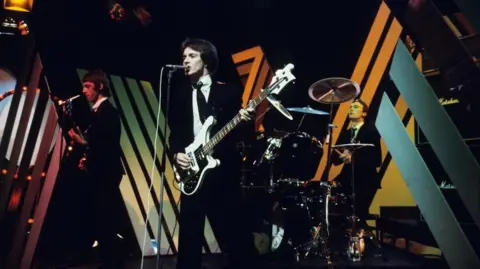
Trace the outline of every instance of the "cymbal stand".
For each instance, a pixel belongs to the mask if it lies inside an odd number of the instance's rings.
[[[304,119],[305,119],[306,113],[303,113],[302,117],[301,118],[300,122],[297,128],[297,130],[298,132],[300,128],[303,123]]]
[[[329,195],[325,196],[325,201],[319,201],[320,203],[325,202],[325,208],[323,216],[320,221],[320,229],[317,240],[319,240],[318,244],[321,248],[326,260],[329,269],[333,269],[333,265],[331,260],[330,251],[328,248],[329,231],[328,210],[328,203]],[[333,131],[334,126],[333,123],[333,110],[335,91],[333,88],[323,96],[318,99],[321,99],[329,94],[331,94],[332,99],[330,103],[329,123],[327,128],[328,134],[328,144],[327,165],[325,171],[326,176],[327,180],[329,175],[331,164],[331,156],[333,148],[332,149]],[[322,180],[319,180],[319,188],[321,194],[322,192]],[[320,199],[322,199],[324,195],[320,195]]]
[[[348,256],[351,261],[360,261],[363,255],[365,248],[365,242],[364,238],[367,236],[379,251],[379,256],[385,258],[383,254],[383,250],[379,242],[377,242],[370,230],[366,231],[366,226],[361,235],[359,231],[357,233],[357,226],[358,216],[356,216],[356,201],[355,180],[355,176],[354,153],[360,148],[356,148],[351,150],[351,174],[352,202],[352,214],[350,218],[352,223],[351,229],[351,234],[348,248],[347,252]],[[351,143],[356,143],[353,137]]]

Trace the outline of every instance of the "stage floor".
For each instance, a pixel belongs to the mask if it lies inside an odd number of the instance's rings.
[[[340,257],[332,259],[334,269],[335,268],[388,268],[392,269],[397,268],[424,268],[449,269],[444,263],[437,258],[426,258],[406,253],[400,250],[389,247],[383,247],[384,253],[383,257],[366,257],[363,261],[357,262],[350,262]],[[326,260],[320,257],[300,261],[297,263],[289,263],[272,261],[267,263],[264,268],[267,269],[286,269],[293,268],[297,269],[304,268],[327,268]],[[161,257],[162,261],[158,267],[156,258],[146,258],[142,268],[140,259],[128,261],[127,265],[125,269],[175,269],[175,257]],[[203,260],[205,269],[222,269],[225,262],[223,256],[205,256]],[[92,269],[97,268],[95,264],[86,265],[65,267],[60,267],[67,269]]]

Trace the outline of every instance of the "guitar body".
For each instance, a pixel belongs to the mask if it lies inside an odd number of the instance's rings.
[[[212,169],[216,168],[220,165],[220,161],[212,157],[211,153],[216,145],[231,131],[241,122],[241,117],[238,113],[234,118],[212,137],[210,139],[210,130],[216,123],[215,119],[211,116],[206,119],[199,133],[195,138],[192,144],[185,148],[185,154],[191,159],[190,168],[186,170],[181,169],[173,165],[174,174],[182,193],[186,195],[193,195],[202,186],[205,175]],[[272,94],[279,94],[283,88],[295,79],[291,71],[294,67],[293,64],[288,64],[282,69],[276,71],[269,86],[265,89],[256,97],[248,102],[247,108],[254,109],[266,98]]]
[[[197,192],[198,189],[202,186],[204,178],[209,171],[210,170],[219,166],[221,162],[208,154],[202,152],[202,148],[209,140],[211,129],[215,123],[215,117],[211,116],[206,119],[201,129],[192,144],[185,148],[185,154],[192,159],[190,169],[186,170],[174,167],[174,173],[180,189],[185,195],[191,195]]]

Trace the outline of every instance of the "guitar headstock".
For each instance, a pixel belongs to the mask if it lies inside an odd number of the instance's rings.
[[[290,63],[289,63],[282,69],[276,71],[274,76],[271,81],[270,86],[274,86],[271,90],[269,86],[269,89],[270,93],[278,95],[285,86],[292,81],[296,79],[294,75],[290,72],[294,69],[294,65]]]

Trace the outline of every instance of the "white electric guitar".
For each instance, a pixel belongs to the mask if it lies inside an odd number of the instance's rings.
[[[173,166],[174,173],[180,189],[186,195],[191,195],[197,192],[203,183],[204,178],[210,169],[216,168],[220,165],[220,161],[212,157],[211,155],[215,146],[242,121],[239,113],[233,119],[220,130],[210,140],[210,131],[212,127],[216,122],[215,118],[211,116],[206,119],[201,129],[195,138],[192,144],[185,148],[185,154],[191,159],[190,168],[186,170]],[[271,94],[279,94],[283,88],[295,79],[294,75],[291,72],[294,68],[293,64],[288,64],[282,70],[277,70],[269,86],[261,91],[259,95],[248,103],[246,109],[255,109],[265,98]]]

